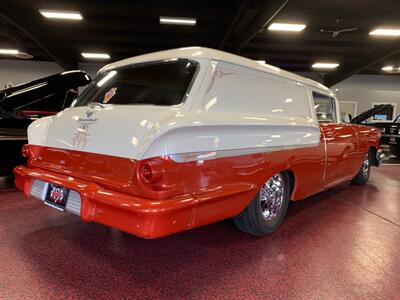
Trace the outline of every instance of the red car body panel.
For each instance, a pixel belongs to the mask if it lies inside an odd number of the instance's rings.
[[[29,197],[33,180],[37,179],[56,184],[77,191],[81,197],[81,218],[85,221],[91,221],[111,226],[144,238],[157,238],[238,215],[250,202],[267,179],[277,172],[288,171],[292,178],[292,187],[291,200],[300,200],[345,181],[351,180],[359,170],[369,149],[376,151],[380,148],[380,134],[377,129],[365,126],[344,124],[320,124],[321,134],[319,146],[212,159],[202,161],[176,162],[168,157],[157,157],[139,161],[99,154],[30,145],[23,148],[28,160],[27,166],[15,167],[16,185]],[[140,175],[143,165],[150,162],[158,165],[162,174],[157,182],[147,183]]]

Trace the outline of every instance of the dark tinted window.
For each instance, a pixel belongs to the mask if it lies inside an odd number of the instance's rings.
[[[148,63],[133,65],[103,73],[96,77],[94,81],[82,94],[77,103],[77,106],[85,105],[90,102],[98,102],[106,104],[120,104],[124,105],[135,104],[168,105],[176,105],[182,103],[195,74],[198,63],[191,61],[183,59],[171,61]]]

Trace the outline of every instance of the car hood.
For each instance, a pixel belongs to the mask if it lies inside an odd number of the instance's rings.
[[[355,124],[359,124],[364,121],[373,116],[374,115],[378,114],[386,110],[386,109],[391,106],[387,104],[383,104],[375,107],[364,112],[357,116],[353,118],[352,117],[351,123]]]
[[[7,112],[11,112],[31,105],[46,99],[46,106],[44,109],[52,110],[52,101],[48,101],[50,97],[54,95],[59,101],[63,101],[65,99],[58,99],[63,97],[68,90],[84,86],[91,82],[91,78],[86,72],[79,70],[73,70],[46,77],[26,83],[0,91],[0,110]],[[57,102],[55,98],[53,102]]]

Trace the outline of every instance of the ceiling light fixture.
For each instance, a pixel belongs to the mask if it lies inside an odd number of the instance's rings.
[[[385,28],[378,28],[374,30],[370,32],[369,31],[369,35],[378,36],[391,36],[396,37],[400,36],[400,29],[391,28],[393,29]]]
[[[389,65],[387,66],[383,66],[381,70],[385,72],[395,74],[399,74],[400,72],[400,67],[398,66],[393,66]]]
[[[84,58],[91,59],[110,59],[110,55],[105,53],[81,53],[81,54]]]
[[[39,11],[44,17],[49,18],[56,19],[75,20],[81,20],[83,19],[82,15],[78,12],[70,11],[62,11],[48,10],[44,10],[40,9]]]
[[[188,18],[172,17],[160,16],[159,18],[160,24],[171,25],[180,25],[195,26],[197,22],[197,19],[195,18]]]
[[[266,61],[264,60],[256,60],[257,63],[262,64],[266,64]]]
[[[299,32],[305,29],[307,25],[303,24],[298,24],[280,23],[272,23],[268,28],[268,30],[273,31],[284,31],[295,32]]]
[[[331,63],[321,62],[317,62],[312,65],[312,68],[317,69],[334,69],[338,67],[340,65],[337,63]]]
[[[381,68],[383,69],[381,70],[388,72],[390,72],[394,70],[394,66],[385,66]]]
[[[15,49],[0,49],[0,54],[5,55],[17,55],[19,54],[19,50]]]

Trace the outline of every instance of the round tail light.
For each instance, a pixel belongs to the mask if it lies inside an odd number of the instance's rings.
[[[156,161],[145,162],[141,167],[140,172],[140,176],[142,180],[146,183],[156,183],[160,181],[163,177],[164,170],[162,167],[160,162]]]

